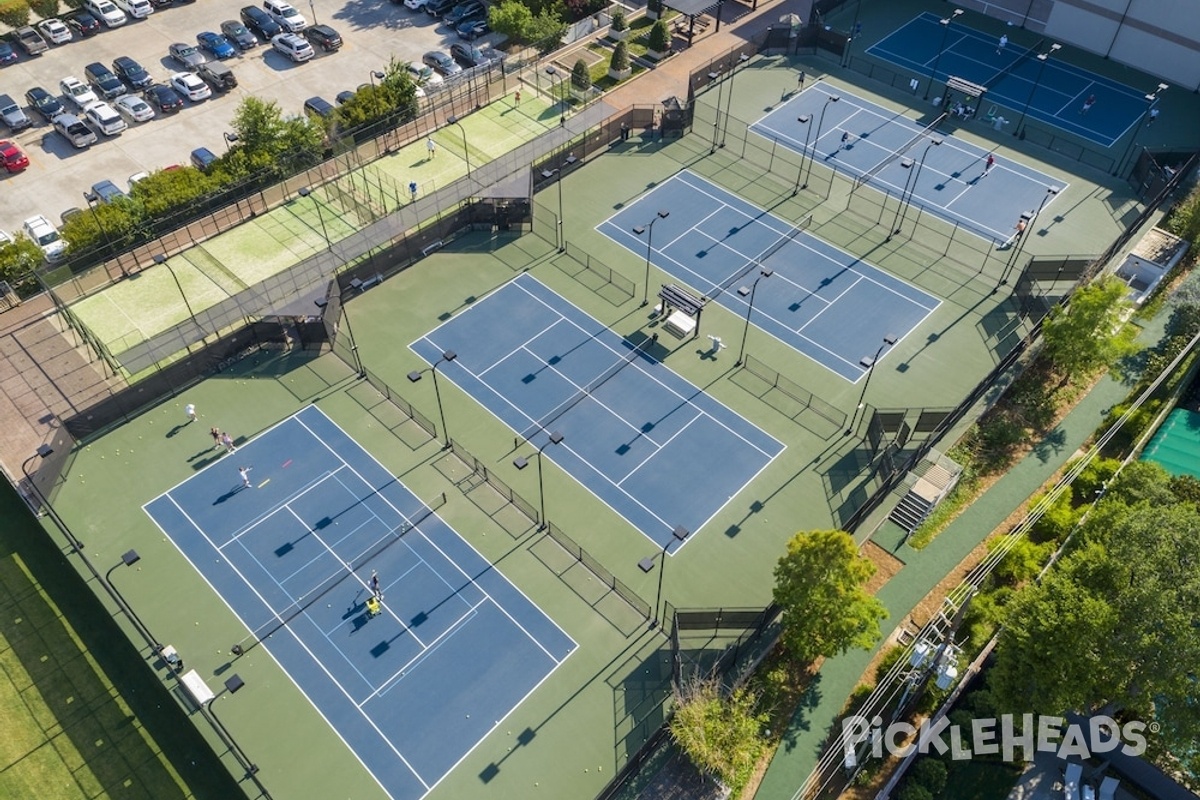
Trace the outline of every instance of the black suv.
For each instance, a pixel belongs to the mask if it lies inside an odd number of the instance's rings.
[[[153,79],[147,71],[135,60],[127,56],[121,56],[112,62],[113,70],[118,77],[122,79],[134,89],[143,89],[152,83]]]
[[[25,97],[31,109],[39,114],[48,122],[65,111],[63,104],[58,98],[43,88],[35,86],[26,92]]]
[[[264,42],[268,42],[276,35],[282,32],[281,26],[276,22],[263,10],[255,6],[246,6],[241,9],[240,16],[242,22]]]
[[[333,52],[339,50],[343,44],[341,36],[331,26],[319,24],[309,26],[303,31],[303,35],[307,38],[314,47],[318,47],[325,52]]]
[[[126,87],[118,77],[107,67],[99,62],[93,62],[84,68],[85,79],[104,100],[110,100],[127,93]]]
[[[487,10],[486,6],[479,0],[467,0],[453,7],[443,18],[443,22],[453,27],[468,19],[472,19],[478,16],[486,16]]]
[[[436,17],[440,17],[451,10],[458,2],[458,0],[428,0],[424,7],[425,11],[431,16]]]

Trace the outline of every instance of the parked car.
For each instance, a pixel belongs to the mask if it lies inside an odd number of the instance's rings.
[[[240,16],[243,23],[263,42],[269,42],[277,35],[283,31],[282,27],[262,9],[254,6],[246,6],[241,9]]]
[[[42,251],[47,261],[53,262],[61,259],[65,254],[67,243],[61,236],[53,224],[43,215],[38,215],[24,220],[23,226],[26,234]]]
[[[206,31],[197,35],[196,39],[201,50],[218,60],[230,58],[236,55],[236,49],[223,35],[210,31]]]
[[[456,26],[460,23],[468,19],[472,19],[487,14],[487,8],[481,0],[466,0],[465,2],[461,2],[443,16],[443,22],[452,27]]]
[[[317,117],[321,119],[326,119],[333,115],[335,111],[335,107],[328,101],[319,96],[314,96],[306,100],[303,105],[304,111],[311,116]]]
[[[316,54],[307,41],[300,36],[292,33],[281,33],[271,39],[272,48],[294,62],[299,63],[312,59]]]
[[[12,45],[4,41],[0,41],[0,66],[5,66],[9,64],[14,63],[20,58]]]
[[[13,134],[32,126],[32,121],[12,98],[6,94],[0,94],[0,118]]]
[[[29,55],[36,55],[44,52],[49,49],[49,45],[41,35],[32,26],[24,26],[16,29],[14,33],[18,45]]]
[[[168,48],[169,56],[182,67],[187,70],[194,70],[201,64],[205,63],[207,60],[203,53],[195,46],[184,43],[173,43]]]
[[[178,93],[193,102],[199,102],[211,97],[211,88],[200,78],[189,71],[171,74],[169,81],[171,87]]]
[[[308,26],[307,20],[292,6],[284,0],[263,0],[262,7],[264,11],[287,32],[298,33]]]
[[[460,23],[456,29],[456,33],[459,38],[468,41],[473,41],[487,34],[491,30],[488,22],[486,18],[479,18],[475,19],[469,19]]]
[[[206,172],[219,158],[208,148],[201,147],[193,150],[190,155],[190,159],[192,163],[196,168]]]
[[[250,30],[242,23],[234,20],[227,20],[221,23],[220,28],[221,33],[230,41],[236,45],[240,50],[244,51],[255,47],[259,44],[258,40]]]
[[[63,19],[74,35],[83,38],[91,36],[97,33],[101,30],[101,25],[98,19],[90,13],[85,11],[78,11],[74,13],[66,16]]]
[[[64,22],[57,18],[49,18],[38,23],[37,28],[41,35],[48,41],[56,45],[69,43],[73,38],[71,30]]]
[[[160,113],[173,113],[183,108],[184,104],[183,98],[171,87],[163,84],[152,84],[144,90],[143,95],[145,100]]]
[[[409,9],[415,11],[419,11],[423,9],[427,2],[427,0],[403,0],[403,4]]]
[[[154,109],[143,99],[134,95],[126,95],[117,99],[115,106],[117,110],[127,121],[139,123],[149,121],[155,117]]]
[[[14,142],[3,139],[0,143],[0,162],[8,173],[13,173],[22,171],[29,166],[29,159],[22,149]]]
[[[51,122],[57,116],[65,111],[63,104],[58,98],[40,86],[35,86],[26,92],[25,97],[31,109],[41,115],[46,122]]]
[[[214,89],[223,92],[235,88],[238,84],[237,78],[229,66],[218,61],[205,63],[199,67],[196,74]]]
[[[99,202],[105,204],[116,202],[128,196],[110,180],[104,180],[94,184],[91,188],[90,197],[86,198],[91,202]]]
[[[144,19],[153,13],[154,7],[149,0],[114,0],[115,4],[129,17],[135,19]]]
[[[439,18],[451,10],[460,0],[427,0],[424,6],[424,10],[431,16]]]
[[[162,8],[170,6],[173,4],[174,0],[151,0],[152,5],[158,8]]]
[[[127,21],[127,16],[110,0],[84,0],[83,8],[101,21],[108,28],[114,28],[124,25]]]
[[[106,100],[113,99],[128,92],[124,84],[108,67],[99,62],[94,62],[84,67],[85,79],[93,88],[100,97]]]
[[[122,56],[115,59],[112,63],[114,73],[126,83],[135,90],[144,88],[154,82],[152,76],[135,60],[127,56]]]
[[[343,90],[337,94],[335,100],[338,105],[342,105],[353,99],[357,93],[351,90]]]
[[[103,101],[98,101],[87,106],[84,112],[85,117],[94,129],[107,136],[115,136],[127,130],[127,123],[114,107]]]
[[[315,48],[319,48],[325,52],[335,52],[342,47],[343,42],[339,33],[328,25],[319,24],[308,27],[303,31],[305,36]]]
[[[130,191],[132,191],[134,186],[139,182],[151,176],[149,172],[142,171],[130,175],[127,180],[127,184]]]
[[[430,51],[425,54],[422,59],[424,63],[443,75],[444,76],[450,76],[463,72],[462,67],[455,62],[450,56],[443,52],[439,51]]]
[[[474,67],[490,63],[493,59],[493,55],[498,56],[494,51],[481,49],[470,44],[456,42],[451,45],[450,52],[452,57],[465,67]]]
[[[80,110],[99,99],[95,93],[85,84],[74,76],[69,76],[60,80],[60,88],[64,98]]]

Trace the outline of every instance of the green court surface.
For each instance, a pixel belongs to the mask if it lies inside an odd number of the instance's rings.
[[[697,339],[675,339],[641,302],[645,260],[594,230],[598,223],[685,167],[787,221],[813,216],[807,231],[942,299],[936,311],[875,365],[865,402],[880,409],[946,409],[958,403],[1028,329],[1005,291],[994,292],[1010,255],[949,234],[936,219],[890,241],[877,216],[892,209],[849,197],[849,184],[818,165],[807,189],[792,195],[799,157],[777,152],[745,128],[795,87],[795,64],[781,57],[751,60],[734,96],[726,146],[710,154],[716,93],[701,95],[694,132],[668,144],[626,141],[536,197],[535,235],[465,234],[436,254],[346,302],[367,369],[432,420],[443,410],[450,437],[534,506],[539,500],[538,470],[514,468],[514,433],[448,381],[441,382],[439,404],[433,380],[407,381],[408,372],[427,368],[406,346],[524,271],[624,337],[660,335],[651,355],[788,447],[668,560],[643,573],[638,561],[659,556],[636,529],[552,464],[544,463],[545,507],[550,520],[651,605],[658,591],[677,607],[761,607],[770,601],[772,569],[794,531],[841,526],[877,486],[877,460],[857,436],[843,436],[762,377],[734,366],[745,320],[715,304],[707,307]],[[260,776],[276,798],[383,797],[378,785],[262,647],[233,658],[228,647],[246,634],[236,618],[142,511],[142,505],[212,463],[236,480],[237,458],[212,451],[209,426],[247,438],[314,402],[421,498],[448,497],[439,513],[579,644],[579,648],[429,794],[432,799],[484,797],[592,798],[662,721],[670,670],[668,641],[552,540],[501,500],[438,442],[413,431],[393,407],[335,356],[260,351],[80,448],[56,505],[101,564],[116,563],[130,547],[141,554],[140,570],[118,574],[122,591],[158,636],[174,644],[211,687],[236,672],[247,689],[218,701],[222,719],[260,769]],[[1129,201],[1117,189],[1100,189],[1048,151],[1003,152],[1047,173],[1073,176],[1057,216],[1033,227],[1026,252],[1089,255],[1121,230],[1115,210]],[[848,417],[865,389],[835,376],[783,343],[751,327],[746,352]],[[269,214],[269,228],[245,227],[225,236],[246,243],[247,252],[210,242],[205,249],[225,265],[240,252],[269,254],[288,230],[311,239],[315,217],[300,201]],[[503,101],[465,119],[473,163],[490,127],[514,131]],[[461,168],[461,130],[452,125],[439,132],[436,166],[444,181]],[[407,185],[407,169],[432,168],[420,143],[379,161],[377,168]],[[609,268],[638,288],[632,295],[610,292],[600,274]],[[568,253],[553,246],[554,216],[561,206]],[[901,101],[855,85],[854,92],[901,111]],[[201,421],[185,425],[184,403],[196,403]],[[650,293],[669,278],[652,269]],[[710,335],[723,341],[727,349],[714,351]],[[901,589],[905,571],[886,588]],[[210,280],[192,265],[193,281]],[[548,107],[538,121],[558,119]]]

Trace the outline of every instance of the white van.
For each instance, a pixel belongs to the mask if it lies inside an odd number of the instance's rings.
[[[153,13],[154,9],[150,0],[114,0],[117,6],[123,10],[130,17],[136,19],[144,19]]]

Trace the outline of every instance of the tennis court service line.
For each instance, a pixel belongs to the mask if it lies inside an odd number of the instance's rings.
[[[486,597],[475,604],[468,606],[464,613],[427,645],[422,644],[421,651],[386,678],[367,695],[360,704],[360,708],[373,700],[383,696],[403,679],[410,670],[418,666],[457,633],[465,629],[466,624],[478,617],[478,609],[485,604],[493,603],[491,599]],[[405,623],[389,611],[390,616],[402,625]]]

